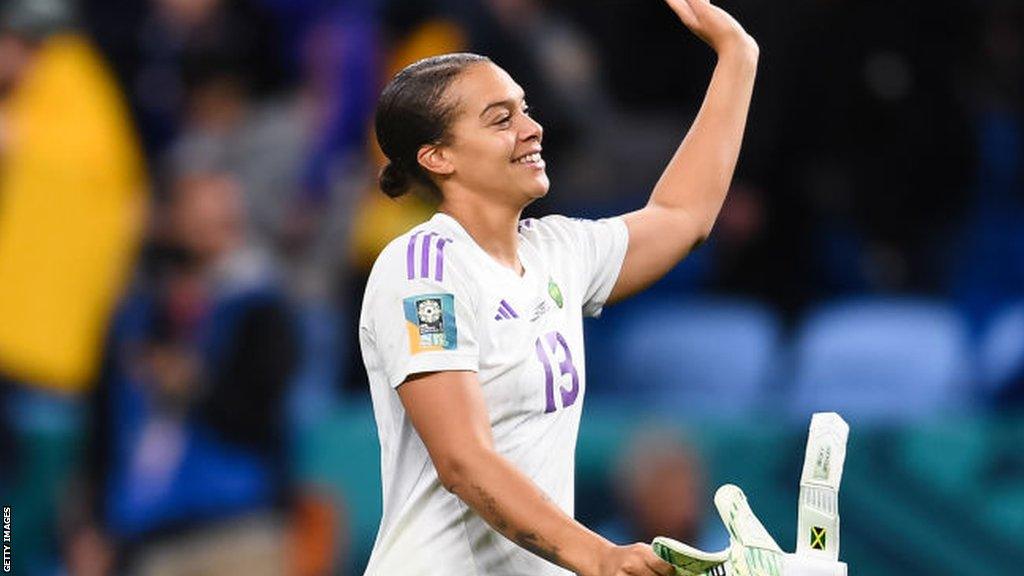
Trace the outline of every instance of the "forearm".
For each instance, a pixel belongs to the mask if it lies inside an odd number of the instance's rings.
[[[650,198],[649,205],[664,209],[684,211],[699,227],[703,235],[709,233],[724,201],[737,162],[752,96],[758,56],[757,46],[752,42],[738,42],[735,46],[721,52],[703,103],[691,128],[658,181]]]
[[[613,545],[572,518],[546,497],[532,481],[502,456],[488,449],[464,459],[448,479],[448,488],[469,506],[496,530],[523,548],[578,574],[585,575],[597,574],[600,554]]]
[[[629,247],[618,279],[608,299],[612,303],[636,293],[650,285],[665,274],[693,249],[707,238],[724,201],[738,157],[753,89],[758,53],[757,45],[749,37],[739,36],[735,43],[719,52],[719,58],[704,101],[694,123],[657,183],[646,207],[624,216],[629,230]]]

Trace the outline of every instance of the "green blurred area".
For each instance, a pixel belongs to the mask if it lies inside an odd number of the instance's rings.
[[[1011,574],[1024,564],[1021,530],[1024,520],[1024,415],[995,417],[962,417],[931,421],[913,426],[875,425],[865,430],[852,426],[840,499],[842,538],[841,559],[849,564],[851,574],[883,575],[930,574]],[[676,431],[699,449],[707,466],[709,491],[726,482],[738,485],[747,493],[751,506],[785,551],[795,549],[798,487],[806,440],[807,423],[728,422],[674,425]],[[298,465],[303,476],[330,489],[348,508],[352,531],[352,568],[361,569],[371,548],[380,516],[379,450],[370,406],[349,406],[309,433],[303,443]],[[617,411],[615,407],[591,403],[585,410],[577,452],[577,517],[590,526],[607,518],[611,511],[614,461],[625,442],[637,429],[651,425],[649,420]]]

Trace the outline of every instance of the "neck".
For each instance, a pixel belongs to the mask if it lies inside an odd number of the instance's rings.
[[[457,220],[460,224],[480,247],[499,263],[522,275],[523,268],[518,256],[518,224],[522,209],[484,201],[475,196],[461,196],[457,202],[447,198],[438,206],[438,211],[446,214]]]

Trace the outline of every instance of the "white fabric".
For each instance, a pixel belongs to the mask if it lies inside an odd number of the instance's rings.
[[[376,260],[365,292],[360,321],[360,343],[369,378],[380,443],[383,490],[383,517],[367,570],[368,575],[444,576],[561,575],[568,573],[517,546],[493,530],[465,504],[442,487],[424,445],[409,420],[395,389],[412,373],[458,369],[476,371],[488,409],[496,449],[537,484],[548,497],[571,516],[574,508],[574,456],[585,386],[582,316],[598,316],[619,274],[628,243],[628,233],[622,218],[588,221],[555,216],[521,221],[519,229],[519,257],[526,271],[522,277],[493,260],[451,216],[437,213],[433,218],[390,243]],[[439,301],[455,318],[437,313]],[[410,317],[406,310],[411,306],[419,312]],[[413,353],[414,347],[431,348]]]

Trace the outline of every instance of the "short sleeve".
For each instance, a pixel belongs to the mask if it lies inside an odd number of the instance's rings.
[[[404,261],[401,265],[402,275],[383,274],[384,278],[372,279],[368,289],[371,303],[364,320],[372,335],[382,368],[391,387],[398,387],[410,375],[417,373],[452,370],[478,371],[479,355],[476,333],[475,295],[455,268],[455,263],[448,263],[442,275],[432,274],[409,278],[405,273]]]
[[[594,317],[599,316],[619,276],[628,246],[628,229],[623,219],[618,217],[596,220],[573,219],[560,216],[550,216],[542,219],[547,223],[565,230],[575,262],[578,262],[584,288],[583,307],[583,315]]]

